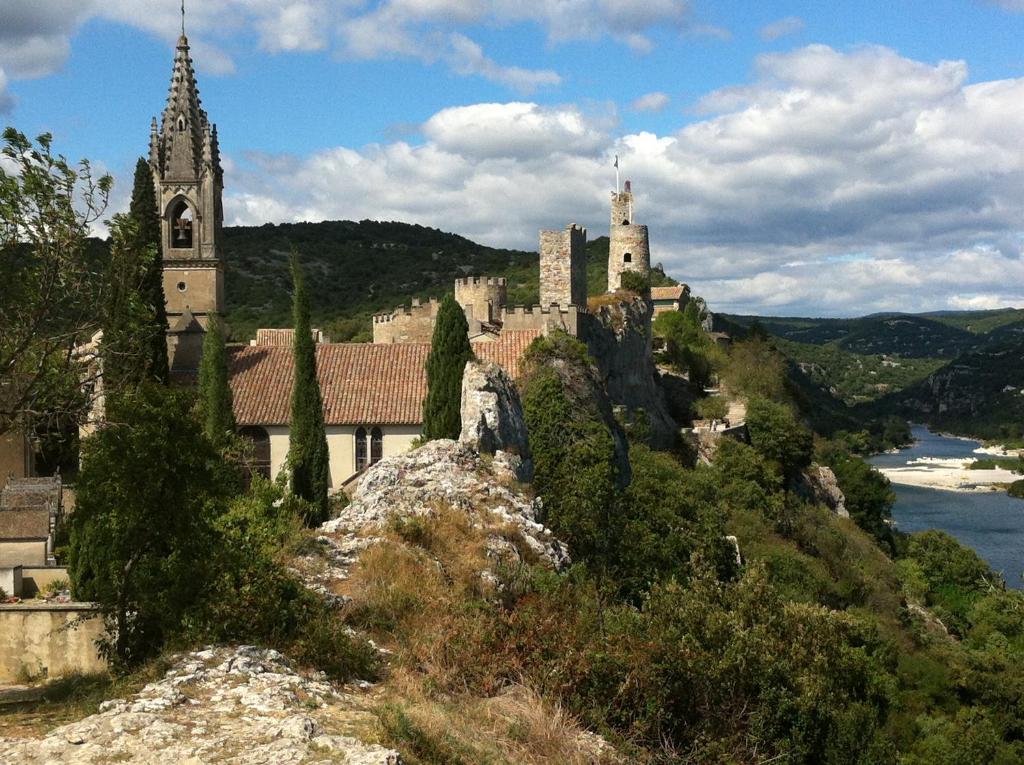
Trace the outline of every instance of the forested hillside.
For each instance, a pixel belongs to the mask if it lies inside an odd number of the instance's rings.
[[[725,317],[743,331],[758,325],[774,336],[777,346],[809,382],[825,390],[851,407],[847,415],[861,421],[894,414],[960,434],[1015,441],[1024,430],[1024,311],[1015,308],[993,311],[945,312],[917,315],[886,314],[853,319],[821,319],[735,316]]]

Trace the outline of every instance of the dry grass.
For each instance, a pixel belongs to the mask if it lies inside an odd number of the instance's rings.
[[[517,528],[496,521],[487,528],[475,527],[465,513],[438,506],[430,515],[395,522],[384,534],[386,540],[365,551],[352,573],[350,619],[393,652],[377,712],[379,740],[400,750],[409,765],[500,765],[554,763],[569,765],[605,765],[616,762],[613,751],[588,733],[565,711],[547,702],[525,686],[510,681],[520,676],[494,641],[501,615],[494,583],[480,575],[485,570],[496,571],[505,580],[502,566],[513,566],[487,558],[486,545],[488,534],[502,537],[527,562],[532,558]]]
[[[401,702],[392,701],[377,709],[381,739],[401,749],[412,765],[491,763],[495,765],[540,765],[554,763],[561,765],[613,765],[622,762],[613,749],[597,737],[586,732],[573,717],[559,707],[548,703],[530,689],[520,685],[510,686],[499,695],[488,698],[475,698],[468,695],[438,699],[427,696],[421,682],[413,675],[405,673],[396,679],[391,688],[401,694]]]
[[[0,738],[30,738],[41,737],[56,727],[80,720],[97,712],[102,701],[112,698],[124,698],[140,691],[145,684],[162,676],[168,667],[164,659],[157,659],[131,675],[119,676],[104,673],[73,675],[53,680],[41,686],[39,694],[28,700],[6,704],[0,703]]]

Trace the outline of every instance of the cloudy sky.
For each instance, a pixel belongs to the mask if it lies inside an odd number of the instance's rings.
[[[853,315],[882,310],[936,310],[1024,305],[1024,0],[860,0],[856,2],[703,0],[188,0],[187,26],[205,107],[218,126],[225,155],[227,223],[369,218],[429,224],[495,246],[535,249],[538,229],[583,223],[593,237],[606,234],[614,155],[635,185],[637,220],[651,225],[653,258],[722,311],[791,315]],[[0,121],[28,133],[53,132],[57,148],[72,158],[85,157],[116,174],[123,202],[135,158],[147,151],[149,120],[163,109],[180,18],[178,0],[0,0]]]

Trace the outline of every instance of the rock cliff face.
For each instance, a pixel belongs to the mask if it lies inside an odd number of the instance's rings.
[[[42,739],[0,740],[0,763],[27,765],[92,765],[96,763],[130,762],[145,765],[201,765],[218,762],[240,765],[297,765],[301,763],[346,763],[350,765],[402,765],[399,752],[359,741],[344,732],[367,725],[373,718],[370,706],[372,688],[337,690],[325,681],[299,675],[277,651],[246,646],[206,650],[178,655],[166,675],[130,698],[103,702],[99,713],[53,730]]]
[[[487,363],[469,363],[464,374],[461,412],[463,427],[460,441],[434,440],[410,452],[385,459],[370,467],[361,479],[352,500],[336,519],[327,522],[321,529],[334,536],[332,544],[358,550],[360,541],[395,518],[428,515],[442,505],[463,511],[481,528],[493,529],[488,546],[495,555],[515,554],[499,529],[512,525],[539,561],[557,569],[569,564],[566,548],[538,520],[542,504],[522,482],[532,475],[526,426],[519,397],[512,382],[499,366]]]
[[[502,367],[492,362],[470,361],[466,367],[463,378],[461,405],[462,428],[459,441],[484,454],[493,455],[502,451],[510,458],[519,458],[520,464],[517,474],[521,481],[528,482],[532,480],[533,469],[526,426],[523,416],[521,402],[514,384]]]
[[[325,532],[367,535],[373,528],[382,528],[393,518],[429,515],[441,505],[464,511],[478,526],[495,529],[492,541],[495,553],[507,553],[507,542],[498,531],[499,527],[511,525],[521,533],[523,539],[540,561],[558,569],[569,563],[566,548],[537,519],[542,504],[517,480],[518,459],[500,451],[492,458],[484,457],[470,445],[452,440],[436,440],[408,453],[385,459],[371,467],[363,476],[351,502],[336,519],[327,522],[322,528]]]
[[[827,507],[840,517],[849,518],[849,513],[845,505],[845,497],[831,468],[824,466],[815,465],[808,469],[801,477],[797,489],[800,494],[814,501]]]
[[[638,297],[599,307],[586,327],[582,337],[596,362],[609,398],[613,404],[633,409],[643,409],[649,419],[651,444],[658,448],[670,448],[677,438],[678,426],[670,415],[658,378],[652,355],[651,317],[653,309],[650,303]]]

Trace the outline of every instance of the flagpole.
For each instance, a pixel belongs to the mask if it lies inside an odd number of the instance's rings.
[[[616,175],[616,194],[620,193],[620,179],[619,164],[618,155],[615,155],[615,160],[614,164]]]

